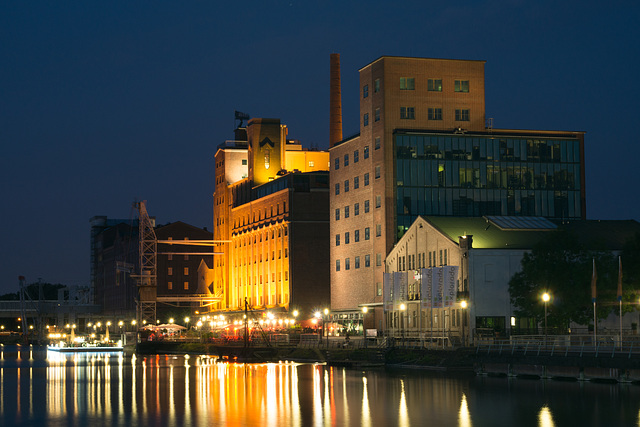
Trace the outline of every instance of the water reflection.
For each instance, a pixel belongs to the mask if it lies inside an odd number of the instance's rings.
[[[349,370],[314,364],[277,363],[271,364],[245,364],[223,363],[207,356],[180,356],[174,355],[126,358],[119,354],[63,354],[35,349],[16,349],[0,348],[0,425],[148,425],[175,426],[190,425],[331,426],[354,425],[415,426],[420,425],[478,427],[487,426],[640,425],[640,387],[633,385],[613,385],[479,377],[449,378],[417,371]]]

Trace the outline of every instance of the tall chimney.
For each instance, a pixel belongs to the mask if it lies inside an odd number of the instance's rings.
[[[341,92],[340,69],[340,54],[334,53],[330,55],[330,147],[332,147],[343,139],[342,132],[342,115]]]

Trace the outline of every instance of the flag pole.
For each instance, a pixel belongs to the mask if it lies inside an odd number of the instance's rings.
[[[596,305],[596,288],[597,274],[595,264],[595,260],[593,257],[593,269],[591,283],[593,309],[594,319],[594,346],[596,345],[597,339],[597,328]]]
[[[617,296],[619,304],[619,311],[620,331],[620,349],[622,349],[622,273],[621,260],[621,256],[619,256],[619,268],[618,285],[618,289]]]

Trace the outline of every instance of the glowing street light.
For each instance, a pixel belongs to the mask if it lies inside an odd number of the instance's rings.
[[[465,333],[464,329],[466,321],[466,310],[468,306],[468,304],[466,300],[462,300],[464,301],[461,301],[461,307],[463,311],[461,330],[462,340],[462,345],[464,348],[465,344]]]
[[[542,299],[544,303],[544,342],[546,348],[547,338],[547,305],[550,299],[550,295],[546,292],[542,295]]]

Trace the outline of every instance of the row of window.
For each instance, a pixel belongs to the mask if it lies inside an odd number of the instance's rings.
[[[360,178],[361,177],[357,176],[353,178],[353,190],[358,189],[360,185]],[[343,191],[348,193],[350,189],[350,180],[344,180]],[[364,173],[363,180],[364,186],[368,186],[370,182],[369,173]],[[340,195],[340,183],[335,183],[335,195]],[[377,166],[377,167],[379,171],[379,166]]]
[[[399,77],[399,90],[415,90],[416,86],[415,81],[415,77]],[[442,92],[443,88],[442,78],[437,79],[427,79],[427,90],[431,92]],[[469,80],[454,80],[453,88],[455,93],[469,93]],[[380,91],[380,86],[381,84],[380,79],[376,79],[374,83],[374,90],[376,93]],[[369,95],[369,85],[363,85],[363,98],[367,98]]]
[[[344,206],[344,218],[346,219],[350,217],[350,205]],[[353,211],[355,216],[360,215],[360,203],[355,203]],[[370,209],[370,205],[369,200],[364,200],[364,213],[369,213]],[[335,219],[336,221],[340,220],[340,215],[341,209],[336,207],[335,212]],[[381,196],[377,195],[375,199],[376,201],[376,208],[381,208]]]
[[[415,111],[415,107],[404,107],[400,107],[400,119],[407,120],[415,120],[416,115]],[[443,115],[442,108],[428,108],[428,112],[427,116],[428,120],[443,120]],[[455,121],[470,121],[470,109],[455,109]],[[369,114],[365,113],[363,116],[363,125],[368,127],[369,121]],[[376,108],[376,121],[379,121],[380,113],[378,108]]]
[[[189,275],[189,269],[188,267],[184,267],[183,272],[184,275],[187,276]],[[168,275],[173,275],[173,269],[172,267],[168,267],[167,272]]]
[[[364,159],[368,159],[370,154],[369,146],[368,145],[363,148],[363,155]],[[355,150],[353,153],[353,163],[358,163],[360,158],[359,154],[359,150]],[[349,164],[350,155],[348,153],[343,156],[343,166],[348,166]],[[334,169],[339,171],[340,167],[340,158],[336,157],[334,161]]]
[[[251,256],[247,257],[238,256],[238,260],[234,260],[234,267],[236,267],[253,263],[263,263],[263,257],[262,253],[255,255],[255,260]],[[275,255],[275,251],[271,251],[271,261],[276,259]],[[282,250],[278,250],[278,255],[277,259],[282,259]],[[284,248],[284,257],[287,258],[288,256],[288,248]],[[269,256],[268,251],[265,255],[265,261],[269,262]]]
[[[448,265],[448,249],[439,250],[439,260],[436,259],[436,251],[418,253],[417,263],[416,260],[416,254],[404,256],[398,256],[397,261],[397,271],[417,270],[423,268],[429,268],[439,266],[444,266]],[[427,262],[427,254],[428,256],[428,265]]]
[[[271,273],[271,283],[281,282],[282,282],[284,275],[284,281],[288,281],[289,277],[288,270],[286,270],[282,273],[278,272],[279,273]],[[263,284],[263,275],[255,276],[256,281],[255,285],[269,284],[269,274],[265,274],[264,277],[266,277],[266,280]],[[250,276],[247,280],[247,286],[252,286],[252,281]],[[241,280],[238,278],[238,285],[242,286]]]
[[[360,230],[356,229],[353,233],[353,237],[354,243],[360,242]],[[344,244],[351,244],[351,232],[344,232]],[[381,224],[376,224],[376,237],[381,237],[382,233],[382,229]],[[366,227],[364,230],[364,240],[370,240],[370,228]],[[341,234],[335,234],[335,246],[341,246]]]
[[[253,243],[259,243],[263,241],[263,236],[265,241],[268,241],[270,235],[272,240],[276,238],[276,234],[279,239],[280,235],[288,236],[288,230],[287,226],[282,228],[277,228],[277,234],[275,229],[261,233],[253,234]],[[247,246],[247,243],[252,244],[251,236],[246,236],[243,238],[235,239],[234,248],[242,247],[243,246]]]
[[[279,215],[286,212],[286,201],[281,204],[277,203],[274,210],[274,206],[270,206],[270,211],[266,206],[263,210],[258,208],[253,214],[253,221],[254,223],[274,216],[275,211],[275,215]],[[237,218],[234,222],[234,229],[240,226],[244,226],[251,223],[251,215],[247,214],[241,218]]]

